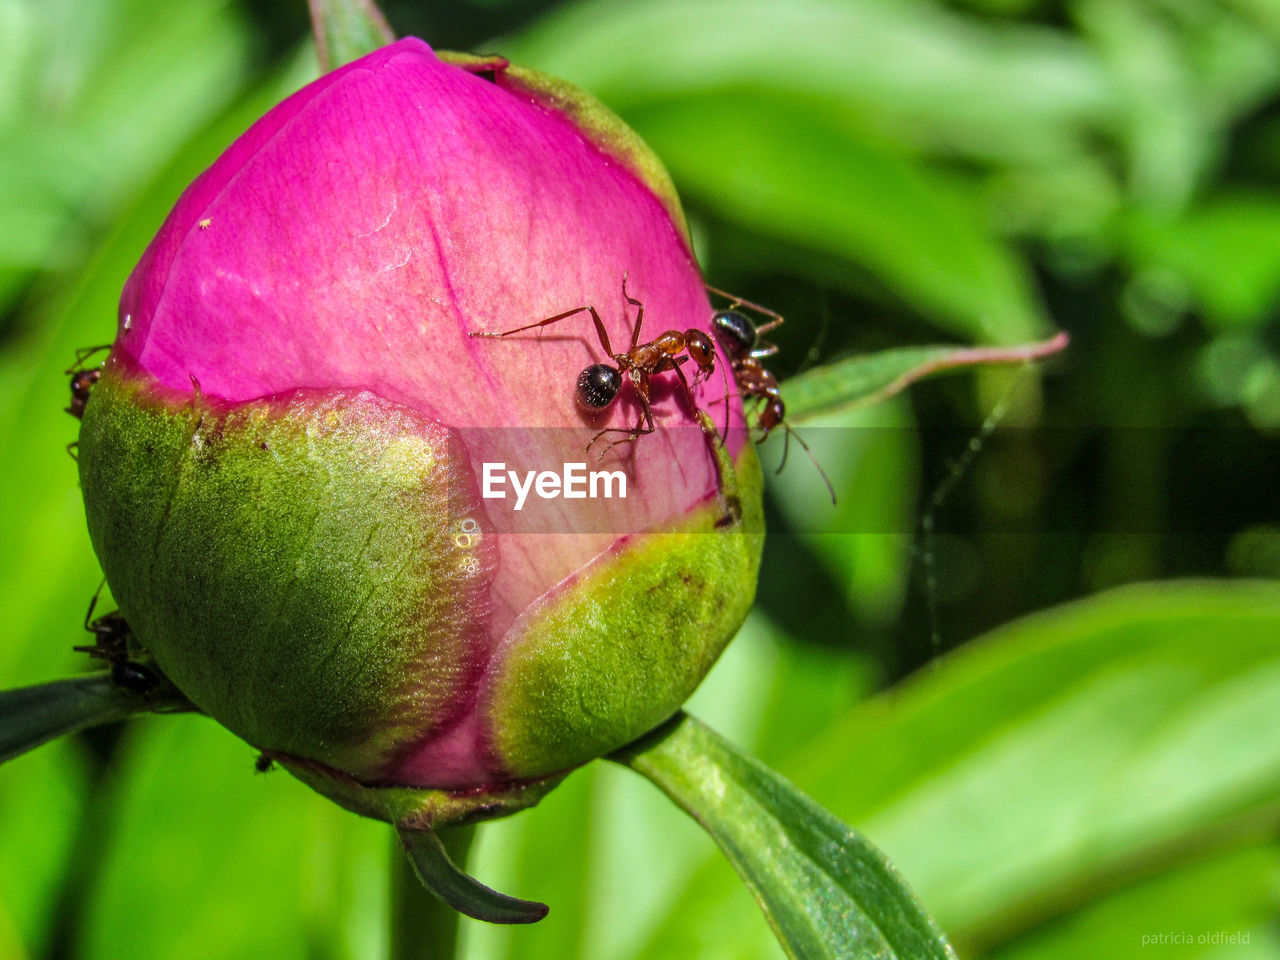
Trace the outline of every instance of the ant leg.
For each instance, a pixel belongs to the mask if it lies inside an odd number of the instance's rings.
[[[785,322],[784,317],[775,311],[763,306],[744,299],[714,287],[708,284],[704,284],[707,290],[731,302],[730,310],[740,305],[771,319],[756,328],[757,335],[767,333],[779,327]]]
[[[533,329],[544,327],[584,312],[590,313],[602,346],[609,357],[613,356],[608,336],[600,317],[593,306],[582,306],[536,322],[500,332],[476,331],[469,332],[468,336],[474,338],[500,338]]]
[[[78,462],[78,441],[74,441],[66,444],[66,451],[73,461]]]
[[[93,594],[84,619],[84,628],[86,631],[93,632],[90,625],[93,613],[100,598],[101,593],[106,583],[106,578],[104,576]]]
[[[602,460],[612,448],[619,445],[636,441],[639,437],[653,433],[655,429],[650,417],[647,427],[642,426],[646,421],[647,414],[642,413],[634,428],[607,428],[599,432],[586,447],[588,451],[604,434],[612,432],[622,432],[628,434],[625,438],[608,443],[599,454],[598,460]]]
[[[749,356],[754,359],[759,359],[776,355],[779,351],[777,345],[767,341],[757,340],[756,346],[750,351]],[[757,333],[763,328],[758,328]]]
[[[648,385],[646,380],[642,385],[636,385],[636,393],[640,400],[642,408],[641,414],[634,428],[606,428],[598,432],[587,445],[588,452],[602,436],[611,432],[627,433],[626,437],[608,444],[601,453],[599,459],[603,459],[610,449],[620,444],[633,442],[642,436],[654,433],[655,427],[648,396]]]
[[[729,432],[730,420],[730,403],[729,399],[730,395],[725,362],[721,359],[720,366],[724,391],[723,397],[725,401],[725,428],[723,434],[723,438],[727,442]]]
[[[682,356],[674,363],[672,367],[675,371],[683,387],[685,395],[691,410],[696,415],[700,409],[694,398],[690,384],[682,370],[679,363],[688,358]],[[705,435],[710,436],[705,425],[702,428]],[[727,425],[726,431],[721,440],[727,439]],[[712,427],[710,432],[714,433],[714,427]]]
[[[87,360],[95,354],[105,350],[110,350],[111,344],[103,344],[103,345],[81,348],[77,348],[72,366],[63,372],[68,375],[79,371]]]
[[[634,350],[638,344],[640,332],[643,320],[644,308],[643,303],[637,299],[629,295],[626,290],[627,272],[624,270],[622,285],[622,293],[625,300],[637,308],[637,313],[635,322],[632,333],[631,345],[631,349]]]

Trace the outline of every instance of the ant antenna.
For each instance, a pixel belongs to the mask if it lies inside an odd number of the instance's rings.
[[[780,473],[786,462],[790,438],[794,437],[804,450],[822,479],[828,490],[832,505],[836,506],[837,500],[836,493],[829,477],[814,455],[809,446],[791,426],[784,421],[780,424],[785,429],[783,458],[775,474]]]
[[[722,442],[727,444],[730,425],[730,394],[726,369],[726,356],[720,355],[720,366],[724,391],[725,410],[724,431],[722,435]]]

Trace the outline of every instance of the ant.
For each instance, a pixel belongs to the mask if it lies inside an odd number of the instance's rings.
[[[133,693],[147,694],[162,682],[155,672],[148,667],[130,659],[128,640],[133,632],[124,618],[117,610],[92,620],[94,611],[104,585],[105,579],[92,596],[84,621],[84,629],[95,636],[95,644],[73,647],[74,650],[109,662],[111,679],[114,684]]]
[[[808,455],[828,489],[833,506],[837,499],[832,483],[806,443],[785,421],[785,404],[781,397],[777,379],[760,361],[779,352],[776,346],[761,337],[782,325],[785,318],[771,310],[707,285],[709,291],[731,302],[729,308],[713,313],[712,328],[723,350],[730,359],[735,381],[744,399],[762,399],[756,417],[756,426],[761,430],[757,443],[763,443],[773,429],[781,426],[786,433],[783,458],[776,472],[781,472],[787,460],[787,445],[793,436]],[[770,319],[758,325],[736,308],[744,307]]]
[[[611,405],[620,391],[625,373],[641,403],[641,414],[634,427],[609,427],[598,432],[587,445],[588,452],[605,434],[622,433],[627,435],[607,445],[599,456],[601,460],[613,446],[634,441],[655,431],[650,399],[650,378],[665,371],[675,371],[691,408],[697,412],[690,382],[680,366],[692,358],[698,368],[691,385],[697,385],[709,377],[714,370],[715,352],[713,340],[706,332],[697,329],[665,331],[653,340],[641,344],[640,335],[644,313],[644,303],[626,293],[627,275],[624,271],[622,282],[622,294],[625,301],[637,308],[629,349],[621,353],[614,352],[603,323],[594,306],[582,306],[533,323],[502,332],[471,332],[470,337],[498,338],[549,325],[585,312],[590,314],[602,347],[613,363],[595,363],[582,370],[576,382],[576,400],[588,412],[600,411]]]
[[[91,392],[101,376],[101,366],[88,369],[84,367],[85,362],[99,352],[110,349],[110,344],[78,349],[74,363],[64,373],[70,376],[71,402],[65,411],[78,419],[83,419],[84,410]]]
[[[275,763],[274,759],[264,752],[260,752],[255,759],[254,766],[256,772],[261,774],[270,772],[274,769]]]

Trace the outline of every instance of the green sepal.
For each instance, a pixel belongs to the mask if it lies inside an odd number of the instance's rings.
[[[505,816],[535,805],[564,778],[565,773],[533,780],[499,785],[483,790],[450,791],[401,787],[380,787],[361,784],[347,775],[312,762],[274,754],[272,758],[301,781],[339,805],[356,814],[393,824],[415,874],[425,889],[451,907],[473,918],[495,923],[532,923],[547,915],[547,905],[507,896],[477,881],[454,864],[439,836],[441,829],[456,829],[473,823]]]
[[[478,495],[453,432],[399,405],[360,391],[300,391],[289,396],[229,405],[190,395],[174,395],[143,381],[123,378],[109,368],[96,387],[82,424],[79,461],[90,536],[125,619],[168,677],[199,707],[260,750],[310,758],[366,780],[375,779],[402,745],[425,735],[446,719],[472,668],[495,559],[492,540],[481,533],[458,540],[457,518],[477,515]]]
[[[763,541],[762,475],[753,447],[746,443],[734,461],[706,422],[720,473],[718,492],[671,530],[637,537],[600,556],[523,614],[510,634],[516,638],[502,654],[489,709],[493,741],[507,769],[517,776],[540,776],[608,753],[659,725],[691,695],[746,617],[754,598]]]
[[[266,754],[304,783],[344,808],[359,815],[388,822],[400,829],[416,830],[472,823],[503,817],[535,805],[567,775],[567,771],[540,778],[496,784],[488,788],[453,791],[399,786],[378,786],[363,784],[349,775],[316,762],[277,753]]]
[[[547,904],[515,898],[494,890],[459,869],[452,861],[438,834],[430,828],[414,829],[399,827],[398,832],[403,847],[416,875],[425,888],[451,907],[472,918],[498,924],[522,924],[536,922],[547,915]]]
[[[788,956],[800,960],[956,960],[956,956],[938,926],[924,910],[884,854],[778,774],[738,750],[695,719],[681,713],[663,727],[611,757],[652,781],[711,834],[752,892]]]

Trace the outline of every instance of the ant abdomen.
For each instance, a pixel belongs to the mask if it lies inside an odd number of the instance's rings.
[[[160,681],[156,674],[143,664],[127,660],[123,660],[112,663],[110,669],[110,676],[113,683],[117,686],[135,693],[145,693],[149,692],[159,685]]]
[[[597,410],[604,408],[613,402],[621,388],[621,374],[618,369],[608,364],[600,363],[587,367],[580,373],[577,383],[577,398],[579,403],[586,408]]]
[[[755,326],[749,318],[734,310],[717,311],[712,318],[712,325],[731,357],[737,359],[748,355],[755,345],[757,333]]]

